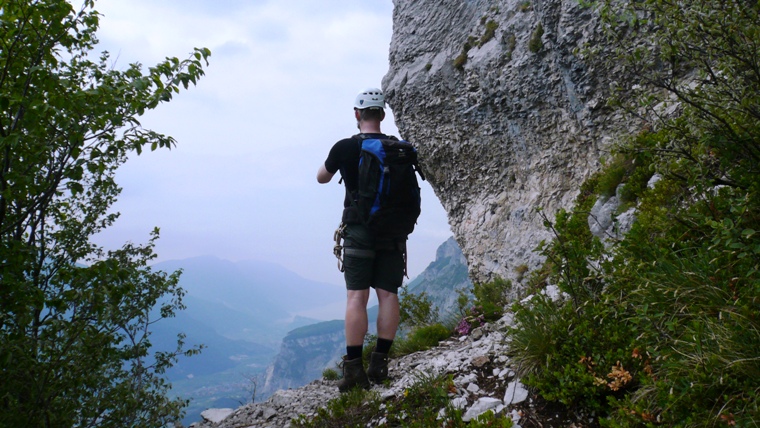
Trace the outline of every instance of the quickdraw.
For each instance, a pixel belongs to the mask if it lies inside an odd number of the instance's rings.
[[[334,234],[335,245],[333,251],[338,260],[338,268],[340,272],[344,272],[343,260],[342,255],[343,251],[343,247],[341,244],[341,242],[344,237],[344,232],[346,225],[342,223],[336,230]]]

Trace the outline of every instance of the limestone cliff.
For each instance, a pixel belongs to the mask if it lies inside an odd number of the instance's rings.
[[[580,5],[579,0],[465,0],[394,0],[394,31],[389,54],[389,70],[382,83],[401,135],[418,145],[425,173],[448,214],[451,228],[467,260],[472,280],[486,281],[497,275],[514,279],[516,266],[526,264],[533,269],[542,259],[532,251],[541,240],[551,238],[538,213],[541,208],[551,218],[558,208],[570,207],[582,182],[600,167],[600,159],[617,135],[634,131],[636,127],[606,107],[609,89],[623,71],[606,69],[599,56],[584,53],[602,40],[597,11]]]
[[[283,339],[279,352],[272,365],[268,368],[263,392],[267,395],[279,389],[285,389],[299,387],[321,376],[324,369],[330,367],[334,368],[337,361],[339,361],[345,350],[344,322],[340,320],[334,320],[315,324],[299,328],[292,331]]]

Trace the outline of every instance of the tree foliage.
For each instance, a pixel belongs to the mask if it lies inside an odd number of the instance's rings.
[[[722,184],[747,190],[757,182],[756,175],[760,158],[760,90],[760,22],[758,2],[753,0],[712,0],[686,5],[682,2],[670,0],[643,0],[619,2],[606,0],[602,10],[611,31],[613,45],[619,49],[617,59],[622,59],[636,79],[628,88],[635,103],[630,103],[642,117],[667,135],[668,142],[658,147],[658,154],[682,161],[669,164],[668,170],[689,184],[701,182],[711,185]],[[699,165],[697,169],[676,170],[679,165]]]
[[[186,61],[171,57],[143,72],[140,64],[131,64],[124,70],[115,70],[106,51],[93,60],[99,17],[92,0],[86,0],[78,10],[65,0],[9,0],[0,2],[0,378],[0,426],[51,427],[74,426],[160,426],[178,419],[186,402],[168,397],[169,386],[161,376],[180,353],[195,354],[196,349],[185,350],[180,335],[176,351],[150,354],[149,325],[181,308],[183,291],[178,286],[179,273],[156,272],[150,269],[157,229],[146,245],[127,244],[115,251],[106,251],[92,243],[90,237],[112,224],[119,215],[108,211],[120,192],[113,175],[130,153],[173,147],[173,138],[141,127],[138,118],[201,78],[209,50],[197,49]]]

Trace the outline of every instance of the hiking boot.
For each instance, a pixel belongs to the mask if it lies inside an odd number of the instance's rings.
[[[340,392],[345,392],[357,386],[359,386],[365,389],[370,389],[370,384],[364,369],[362,361],[362,358],[356,358],[351,360],[347,360],[345,355],[340,364],[343,370],[343,378],[338,383],[338,388]]]
[[[370,380],[375,383],[381,383],[388,378],[388,363],[389,361],[387,353],[372,352],[369,366],[367,371],[367,375]]]

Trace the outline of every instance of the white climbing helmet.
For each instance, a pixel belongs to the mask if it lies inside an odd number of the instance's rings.
[[[385,107],[384,95],[381,89],[375,88],[368,88],[358,94],[355,100],[355,108],[358,109],[376,108],[380,108],[384,109]]]

